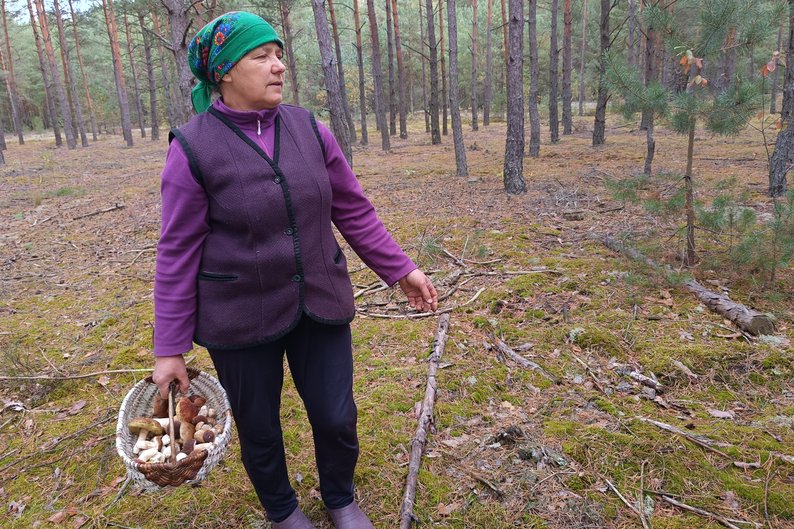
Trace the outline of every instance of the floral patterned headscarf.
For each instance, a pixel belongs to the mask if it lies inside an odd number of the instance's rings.
[[[266,43],[274,42],[283,48],[283,43],[270,24],[258,16],[245,11],[231,11],[220,16],[203,27],[190,42],[188,49],[188,60],[191,71],[199,81],[192,91],[192,103],[196,112],[203,112],[210,106],[212,87],[218,85],[223,77],[246,53]]]

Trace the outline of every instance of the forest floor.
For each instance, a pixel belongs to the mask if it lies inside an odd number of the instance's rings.
[[[528,194],[507,197],[501,180],[505,123],[465,132],[470,179],[455,176],[451,135],[432,147],[420,121],[412,121],[409,140],[392,139],[392,153],[381,153],[377,134],[370,130],[371,146],[355,148],[355,169],[388,228],[410,256],[431,274],[451,314],[449,337],[437,377],[435,423],[422,461],[415,511],[419,527],[549,528],[720,527],[715,519],[685,511],[662,499],[660,494],[731,520],[738,527],[794,528],[794,454],[794,349],[794,270],[780,270],[775,281],[731,263],[722,247],[699,231],[702,262],[692,272],[703,284],[778,318],[775,338],[746,337],[680,287],[603,246],[594,236],[632,234],[632,243],[657,260],[681,268],[677,257],[683,247],[679,218],[652,216],[641,205],[616,200],[605,184],[641,171],[645,134],[611,116],[605,147],[590,147],[592,118],[578,118],[575,133],[554,145],[543,143],[540,159],[524,159]],[[4,377],[49,376],[64,380],[0,379],[0,495],[2,527],[260,528],[269,526],[241,465],[235,437],[224,460],[201,485],[147,494],[124,482],[125,469],[115,450],[115,423],[122,398],[152,364],[152,281],[159,228],[159,176],[168,142],[136,138],[136,147],[124,148],[120,137],[104,137],[86,149],[55,149],[51,140],[15,145],[9,136],[8,164],[0,169],[0,372]],[[353,330],[361,455],[356,478],[358,499],[378,528],[396,527],[416,420],[416,404],[422,400],[438,317],[413,318],[395,290],[360,295]],[[698,131],[695,164],[698,197],[711,197],[721,180],[735,176],[734,188],[750,193],[743,204],[768,214],[766,157],[760,135],[751,130],[727,140]],[[311,437],[302,404],[288,381],[282,411],[290,472],[304,510],[319,528],[331,528],[320,501]],[[685,139],[661,128],[657,133],[657,171],[680,174],[685,166]],[[378,281],[345,245],[356,292]],[[496,338],[542,366],[550,376],[524,368],[495,349]],[[623,365],[658,379],[667,390],[659,394],[620,374]],[[214,373],[207,353],[198,348],[190,365]],[[673,426],[681,433],[666,432],[648,419]]]

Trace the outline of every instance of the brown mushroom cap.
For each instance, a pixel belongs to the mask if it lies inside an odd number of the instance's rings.
[[[152,418],[144,417],[138,417],[133,419],[128,423],[128,427],[131,433],[138,434],[143,430],[154,435],[161,435],[166,432],[159,423]]]
[[[152,417],[157,418],[168,418],[168,400],[162,398],[158,392],[155,396],[155,399],[153,405]]]
[[[215,439],[215,433],[211,430],[201,430],[196,432],[194,436],[195,441],[199,443],[212,443]]]
[[[190,395],[188,398],[192,403],[196,405],[199,409],[206,404],[206,398],[203,397],[199,395]]]
[[[181,422],[192,422],[193,420],[198,414],[200,407],[195,405],[189,398],[185,397],[179,400],[176,406],[176,414],[179,418]]]
[[[195,425],[198,425],[199,422],[208,423],[207,419],[208,418],[203,415],[196,415],[191,422]]]
[[[194,439],[190,439],[183,444],[181,451],[182,452],[189,455],[193,450],[196,443]]]

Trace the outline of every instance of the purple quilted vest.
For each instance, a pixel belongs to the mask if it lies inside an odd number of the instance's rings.
[[[202,185],[209,199],[208,222],[211,230],[204,243],[201,265],[197,280],[197,321],[194,342],[210,348],[239,348],[275,340],[289,332],[304,313],[316,321],[333,324],[349,323],[355,314],[352,290],[344,255],[333,235],[331,216],[332,191],[325,165],[323,147],[312,115],[306,109],[282,104],[275,122],[274,154],[272,159],[222,114],[213,109],[197,115],[174,133],[189,158],[192,172]]]

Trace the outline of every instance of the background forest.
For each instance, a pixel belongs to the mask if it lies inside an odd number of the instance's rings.
[[[377,279],[342,241],[356,293],[357,317],[353,323],[361,460],[356,475],[358,499],[377,527],[684,528],[695,527],[794,528],[794,309],[794,197],[787,180],[794,163],[794,71],[787,67],[794,50],[794,0],[385,0],[149,1],[1,0],[0,61],[4,90],[0,90],[0,482],[0,527],[269,527],[239,460],[239,447],[234,438],[225,459],[201,485],[145,494],[130,483],[115,449],[115,422],[123,395],[151,371],[153,262],[160,228],[159,177],[167,149],[167,132],[191,117],[185,42],[210,19],[231,9],[249,9],[270,21],[286,42],[284,101],[309,108],[331,128],[385,224],[410,257],[432,276],[451,324],[438,360],[437,315],[417,313]],[[331,527],[322,506],[304,409],[291,382],[286,383],[282,418],[290,472],[304,509],[319,528]],[[427,442],[414,441],[431,358],[438,390]],[[423,446],[412,513],[401,510],[415,446]],[[202,348],[187,356],[191,366],[213,373],[212,363]]]

